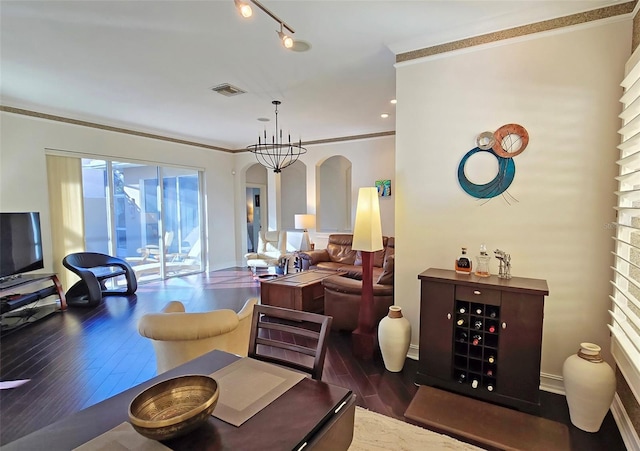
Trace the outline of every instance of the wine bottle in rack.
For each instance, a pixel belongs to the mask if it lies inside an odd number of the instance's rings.
[[[457,335],[457,338],[458,342],[465,343],[467,342],[468,336],[467,332],[463,331],[459,331]]]
[[[476,320],[474,323],[474,328],[477,330],[481,330],[482,328],[482,321],[480,320]]]
[[[460,326],[464,326],[465,322],[465,319],[463,317],[459,317],[457,320],[457,325]]]
[[[488,331],[491,333],[495,333],[496,329],[495,324],[494,326],[493,324],[488,327]]]
[[[493,371],[490,369],[489,368],[486,372],[486,375],[490,377],[494,376],[493,375]]]
[[[472,343],[474,346],[478,346],[481,342],[482,338],[482,336],[478,334],[474,334],[472,338]]]
[[[493,355],[489,355],[487,361],[492,364],[495,363],[495,357]]]
[[[458,313],[462,314],[466,313],[466,308],[464,306],[460,306],[458,310]]]
[[[458,379],[458,383],[464,383],[466,380],[466,374],[464,373],[460,373]]]
[[[479,383],[478,379],[476,378],[474,378],[471,383],[472,388],[476,389],[478,387]]]
[[[475,313],[478,315],[482,315],[483,312],[482,307],[479,306],[475,309]]]
[[[488,385],[487,383],[486,389],[491,392],[494,390],[493,384],[489,383]]]
[[[496,318],[497,316],[497,310],[495,309],[491,309],[489,312],[489,317],[492,318]]]

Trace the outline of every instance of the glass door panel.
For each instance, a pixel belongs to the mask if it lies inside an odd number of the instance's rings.
[[[201,248],[201,179],[199,171],[186,169],[161,167],[136,163],[83,159],[83,175],[84,209],[86,250],[113,255],[126,260],[132,265],[139,282],[155,280],[169,276],[203,271],[204,266]],[[159,173],[163,174],[161,186],[159,183]]]
[[[165,263],[165,270],[167,275],[175,275],[202,271],[204,267],[202,253],[200,224],[201,220],[200,209],[201,202],[200,189],[200,179],[198,171],[179,168],[168,168],[162,167],[163,191],[163,218],[166,231],[173,233],[174,239],[170,246],[168,246]]]
[[[108,211],[108,194],[107,162],[103,160],[82,159],[82,187],[83,191],[85,239],[85,250],[89,252],[94,252],[107,254],[111,254]]]
[[[115,222],[115,231],[117,245],[116,255],[127,260],[133,267],[139,281],[156,280],[162,278],[161,261],[160,257],[163,250],[163,245],[161,241],[158,193],[158,167],[154,165],[137,164],[121,162],[113,162],[114,186],[114,201],[115,218],[125,218]]]

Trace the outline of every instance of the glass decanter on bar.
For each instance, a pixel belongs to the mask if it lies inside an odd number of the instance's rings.
[[[476,256],[477,262],[475,273],[476,276],[483,277],[489,277],[490,275],[489,264],[490,266],[491,257],[487,253],[485,244],[480,245],[480,255]]]

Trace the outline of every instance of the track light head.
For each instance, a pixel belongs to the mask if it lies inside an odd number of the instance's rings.
[[[235,5],[239,12],[244,18],[248,18],[252,16],[252,10],[251,6],[247,3],[243,1],[239,0],[234,0]]]
[[[280,25],[280,31],[276,30],[277,33],[282,44],[285,48],[293,51],[302,52],[309,50],[310,46],[309,44],[303,41],[294,41],[291,35],[285,34],[284,30],[285,28],[289,34],[294,34],[295,30],[266,7],[258,0],[234,0],[234,4],[242,16],[246,18],[250,17],[252,14],[252,4],[261,10],[274,20]]]
[[[276,31],[282,43],[285,48],[290,49],[293,47],[294,43],[293,38],[284,33],[282,24],[281,25],[280,31]]]

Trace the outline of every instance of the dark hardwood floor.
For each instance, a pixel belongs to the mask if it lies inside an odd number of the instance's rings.
[[[14,389],[0,390],[0,446],[56,421],[60,418],[94,404],[155,376],[155,358],[151,343],[137,333],[137,321],[144,313],[160,311],[169,300],[181,300],[189,311],[206,311],[214,309],[229,308],[238,311],[247,299],[259,296],[259,284],[253,280],[249,270],[240,267],[203,274],[140,285],[137,294],[130,297],[108,297],[95,309],[69,308],[65,313],[57,313],[37,322],[0,336],[0,381],[31,379],[28,383]],[[352,358],[349,334],[331,333],[323,377],[326,382],[350,388],[357,396],[358,406],[405,421],[403,414],[417,389],[413,383],[418,363],[408,358],[402,373],[387,372],[379,355],[369,362]],[[542,392],[541,416],[569,425],[573,451],[625,450],[616,425],[610,412],[599,433],[586,433],[571,425],[564,396]]]

